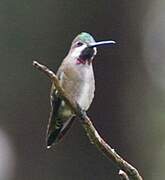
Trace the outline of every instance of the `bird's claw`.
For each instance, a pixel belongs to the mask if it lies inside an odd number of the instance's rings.
[[[87,116],[86,111],[80,107],[80,106],[77,102],[77,108],[79,116],[81,119],[82,120]]]

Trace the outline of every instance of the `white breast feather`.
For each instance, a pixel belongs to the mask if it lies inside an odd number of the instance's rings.
[[[87,66],[83,68],[84,78],[83,82],[81,82],[82,84],[80,91],[80,95],[78,99],[78,102],[81,107],[85,110],[87,110],[88,109],[91,102],[93,98],[93,94],[90,93],[93,93],[90,88],[92,88],[93,85],[90,83],[93,83],[88,81],[90,81],[91,71],[92,65],[90,68],[89,65],[85,65],[83,66]]]

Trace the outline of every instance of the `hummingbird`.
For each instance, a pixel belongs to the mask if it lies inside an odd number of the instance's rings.
[[[57,72],[57,76],[62,87],[71,98],[76,101],[82,110],[87,111],[91,104],[94,97],[95,86],[95,82],[93,68],[92,63],[95,56],[97,52],[97,47],[105,45],[113,44],[116,42],[112,40],[96,42],[92,36],[86,32],[82,32],[76,36],[72,42],[71,47],[67,55],[64,59],[62,63]],[[51,110],[47,129],[47,133],[46,138],[47,148],[50,148],[54,144],[58,143],[60,141],[71,126],[73,122],[75,115],[71,110],[69,106],[65,102],[65,101],[60,98],[55,86],[52,84],[50,96]]]

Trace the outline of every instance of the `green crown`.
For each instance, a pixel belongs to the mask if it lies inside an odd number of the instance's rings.
[[[79,37],[81,41],[88,43],[90,43],[95,42],[94,38],[88,33],[84,32],[81,33],[77,36]]]

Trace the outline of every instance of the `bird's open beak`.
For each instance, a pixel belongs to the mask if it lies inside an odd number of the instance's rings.
[[[90,48],[94,48],[94,47],[106,45],[115,44],[116,42],[112,40],[108,40],[110,41],[102,41],[93,43],[87,46]]]

